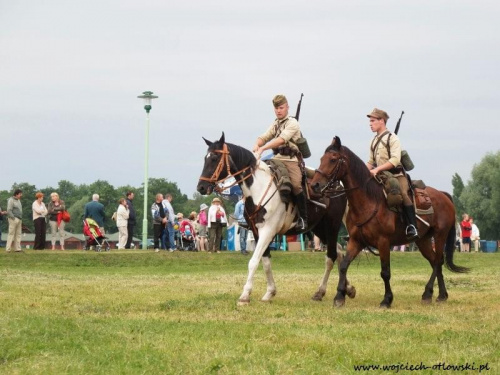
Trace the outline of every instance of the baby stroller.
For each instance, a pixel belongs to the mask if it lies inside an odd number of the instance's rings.
[[[88,218],[83,221],[84,224],[83,228],[83,232],[86,238],[86,245],[85,250],[88,250],[95,246],[95,251],[100,252],[106,243],[105,251],[110,251],[110,246],[105,236],[103,236],[96,221],[92,219]]]
[[[183,220],[179,225],[180,241],[180,246],[182,250],[187,251],[196,251],[196,241],[195,243],[196,236],[195,231],[191,223],[187,220]]]

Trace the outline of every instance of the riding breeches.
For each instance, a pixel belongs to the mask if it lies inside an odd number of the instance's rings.
[[[291,181],[292,185],[292,191],[294,195],[298,195],[299,194],[303,191],[302,184],[302,175],[300,167],[297,161],[288,161],[280,159],[280,161],[282,161],[286,167],[288,171],[289,177]]]
[[[408,194],[409,189],[408,180],[406,176],[402,175],[403,176],[395,176],[398,180],[400,187],[401,192],[403,199],[403,205],[406,206],[410,206],[414,204]]]

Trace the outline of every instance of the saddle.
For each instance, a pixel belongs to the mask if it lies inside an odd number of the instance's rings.
[[[384,171],[376,176],[375,179],[379,184],[383,185],[384,191],[389,208],[395,212],[401,212],[401,207],[403,200],[398,179],[394,177],[392,173],[388,171]],[[428,215],[434,213],[434,211],[430,197],[427,192],[425,183],[421,180],[411,180],[411,190],[413,194],[413,201],[415,202],[416,210],[416,214],[421,215]]]

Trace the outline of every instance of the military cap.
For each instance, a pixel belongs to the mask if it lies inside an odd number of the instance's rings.
[[[280,95],[276,95],[273,99],[273,104],[275,108],[276,108],[284,104],[288,103],[286,98],[284,95],[278,94]]]
[[[380,109],[376,108],[374,108],[371,113],[366,116],[369,117],[373,117],[379,119],[384,119],[386,122],[389,118],[389,115],[384,111]]]

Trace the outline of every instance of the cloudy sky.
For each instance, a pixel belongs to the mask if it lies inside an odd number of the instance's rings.
[[[498,152],[500,107],[500,4],[495,1],[311,1],[224,1],[50,0],[44,1],[0,0],[0,121],[2,152],[0,189],[10,189],[14,182],[29,182],[40,188],[54,186],[63,179],[79,184],[105,179],[116,187],[128,184],[139,187],[144,179],[145,110],[137,96],[147,89],[158,95],[151,113],[150,150],[150,176],[177,182],[183,193],[193,196],[206,149],[202,136],[215,141],[224,130],[228,142],[251,148],[256,138],[274,119],[271,98],[280,92],[288,96],[293,113],[301,92],[305,93],[300,124],[313,152],[306,164],[315,167],[334,134],[365,160],[371,135],[366,115],[374,107],[384,108],[391,116],[387,127],[393,129],[402,109],[405,113],[399,135],[416,166],[412,176],[440,189],[452,191],[451,178],[456,171],[467,182],[472,168],[488,152]]]

